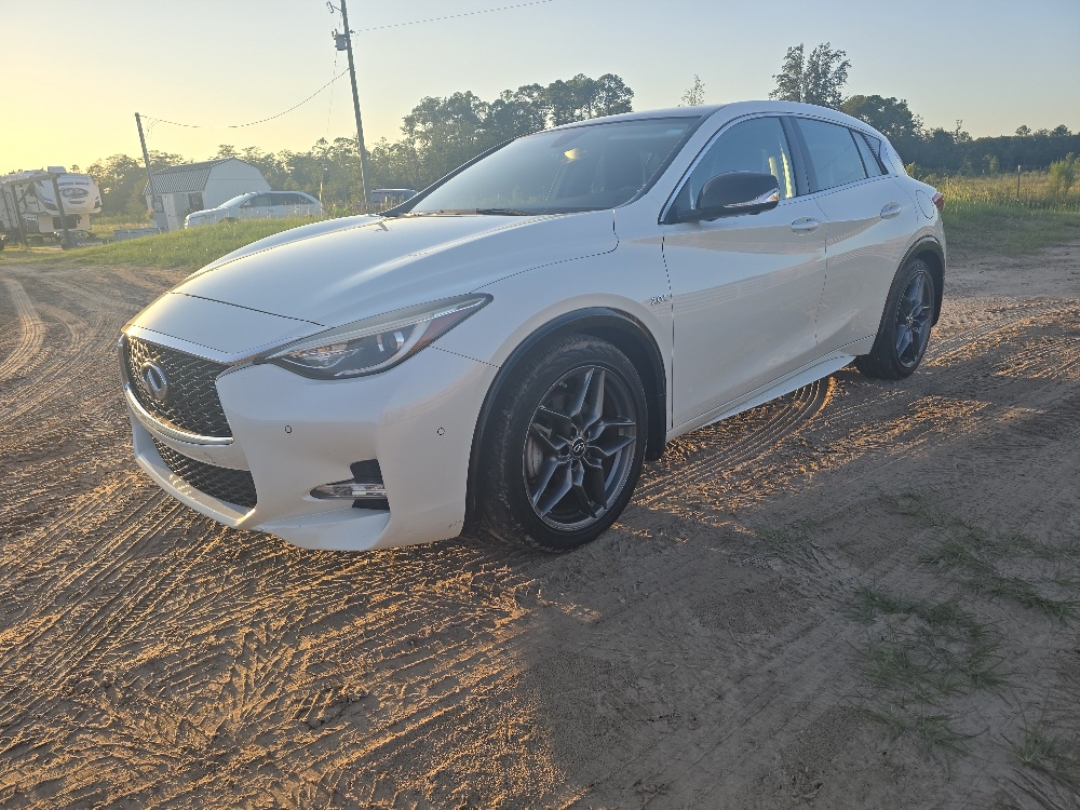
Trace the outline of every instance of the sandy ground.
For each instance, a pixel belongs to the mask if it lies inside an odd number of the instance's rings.
[[[0,260],[0,802],[3,808],[324,807],[797,808],[1073,808],[1080,801],[1080,244],[1022,258],[962,257],[950,268],[946,306],[923,368],[902,384],[871,381],[848,369],[771,404],[677,440],[648,470],[620,523],[589,548],[558,558],[467,538],[417,548],[357,555],[299,551],[272,537],[223,529],[164,496],[135,466],[119,394],[114,342],[124,321],[179,278],[167,272],[35,269]]]

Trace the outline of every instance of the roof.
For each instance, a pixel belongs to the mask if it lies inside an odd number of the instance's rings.
[[[153,172],[154,190],[157,194],[180,192],[195,192],[204,190],[208,179],[213,168],[224,163],[231,161],[252,165],[237,158],[224,158],[168,167]],[[150,193],[150,185],[148,181],[144,189],[144,195]]]
[[[773,100],[747,100],[721,104],[638,111],[577,121],[562,125],[553,129],[560,130],[605,123],[633,120],[684,117],[697,117],[703,120],[723,109],[732,117],[748,114],[761,113],[790,114],[829,120],[848,126],[876,132],[865,122],[833,109],[804,103]]]
[[[630,120],[644,120],[662,118],[703,118],[729,105],[723,104],[716,105],[706,105],[691,107],[680,107],[630,112],[598,117],[571,122],[552,128],[554,130],[560,130],[603,123],[619,122]],[[547,132],[552,130],[543,130]]]

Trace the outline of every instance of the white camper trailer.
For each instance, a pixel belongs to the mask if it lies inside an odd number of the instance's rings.
[[[26,171],[0,176],[0,232],[7,236],[17,238],[27,234],[43,234],[58,235],[65,231],[87,232],[91,229],[90,215],[100,213],[102,206],[101,192],[97,184],[88,174],[68,173],[63,166],[51,166],[46,170]]]

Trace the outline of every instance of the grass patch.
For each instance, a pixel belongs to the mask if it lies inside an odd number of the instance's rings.
[[[230,252],[258,240],[287,229],[309,224],[312,220],[304,218],[289,218],[226,223],[106,244],[98,244],[62,251],[55,247],[47,248],[9,246],[0,256],[8,260],[29,264],[40,264],[59,267],[148,267],[194,271]]]
[[[1000,691],[1008,685],[1008,676],[1001,671],[1005,661],[998,633],[963,610],[956,600],[936,602],[911,598],[866,586],[856,591],[847,611],[850,618],[871,626],[866,646],[861,650],[860,672],[865,683],[874,690],[866,714],[874,722],[885,727],[891,739],[907,736],[914,740],[924,754],[951,756],[968,754],[967,736],[953,727],[954,717],[943,708],[955,704],[956,698],[982,690]]]
[[[849,615],[858,621],[869,624],[880,614],[888,615],[903,614],[911,614],[921,619],[932,628],[938,629],[976,626],[963,611],[955,600],[935,604],[911,599],[870,588],[864,587],[856,591]]]
[[[777,528],[767,527],[761,527],[753,530],[757,542],[761,544],[765,553],[770,556],[777,557],[787,557],[796,553],[803,554],[809,554],[813,548],[812,533],[823,525],[825,521],[809,520],[800,520],[786,526]]]
[[[971,754],[973,734],[963,733],[972,723],[960,723],[960,718],[1012,715],[1016,710],[1010,697],[1014,686],[1029,687],[1022,663],[1017,662],[1016,625],[1019,619],[1022,634],[1031,618],[1023,614],[997,625],[975,619],[994,599],[1023,606],[1060,622],[1067,622],[1080,612],[1076,561],[1080,556],[1080,537],[1039,539],[1020,532],[996,532],[967,520],[918,493],[882,494],[881,501],[891,513],[911,517],[925,526],[917,534],[927,550],[920,560],[948,575],[956,585],[956,597],[941,602],[870,587],[856,589],[845,609],[848,617],[867,626],[866,642],[858,646],[863,712],[868,720],[884,728],[891,739],[908,738],[925,754],[943,756],[948,767],[952,757]],[[1034,797],[1038,791],[1075,790],[1080,779],[1080,749],[1070,735],[1073,723],[1061,726],[1066,735],[1054,737],[1052,724],[1030,724],[1021,707],[1011,735],[995,731],[992,736],[1008,751],[1020,770],[1007,769],[1013,784]]]
[[[1044,248],[1080,240],[1080,211],[1027,208],[1019,205],[976,201],[948,200],[944,214],[944,219],[949,250],[965,256],[987,254],[1022,255]]]
[[[937,603],[911,599],[871,588],[860,588],[855,594],[848,612],[850,617],[865,624],[880,623],[863,652],[863,677],[874,689],[891,691],[893,701],[903,706],[911,703],[934,704],[942,698],[983,689],[997,689],[1007,685],[1007,677],[1000,671],[1004,661],[998,636],[992,629],[977,622],[953,600]]]
[[[1023,736],[1015,742],[1007,740],[1010,749],[1017,763],[1023,767],[1041,772],[1052,778],[1068,785],[1076,786],[1080,778],[1080,762],[1066,753],[1064,744],[1061,738],[1049,734],[1042,726],[1025,723],[1021,730]]]
[[[907,736],[912,738],[923,752],[929,755],[942,754],[947,760],[952,756],[968,754],[968,747],[966,741],[973,737],[957,730],[953,725],[955,718],[947,714],[916,715],[905,712],[888,709],[882,711],[868,710],[865,714],[872,721],[884,727],[890,739],[894,740]]]
[[[1072,599],[1064,600],[1051,598],[1039,593],[1031,583],[1018,577],[1003,576],[992,569],[984,569],[981,565],[967,569],[975,572],[964,583],[977,592],[1010,600],[1025,607],[1039,611],[1048,617],[1063,623],[1070,619],[1075,618],[1080,610],[1080,600]]]
[[[947,569],[956,579],[974,592],[986,596],[1004,599],[1041,613],[1052,619],[1063,622],[1080,615],[1080,599],[1048,596],[1046,590],[1056,588],[1071,590],[1072,577],[1059,575],[1037,582],[1003,572],[1000,568],[1025,556],[1047,561],[1075,560],[1080,553],[1080,543],[1073,539],[1058,543],[1042,542],[1018,533],[1007,534],[993,533],[935,505],[919,494],[908,493],[898,496],[883,496],[893,512],[918,518],[935,529],[939,538],[937,544],[919,556],[922,563]]]

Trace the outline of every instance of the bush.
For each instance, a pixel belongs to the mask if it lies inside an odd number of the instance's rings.
[[[1054,193],[1067,195],[1076,178],[1077,158],[1074,154],[1070,153],[1062,160],[1051,163],[1049,171],[1050,186]]]

